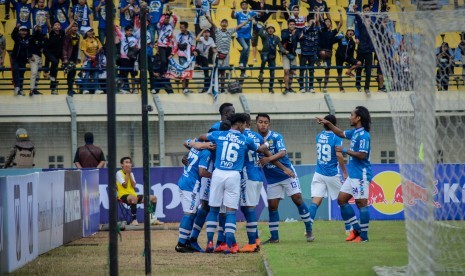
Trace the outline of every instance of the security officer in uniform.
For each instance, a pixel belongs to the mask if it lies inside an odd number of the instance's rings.
[[[34,154],[35,156],[34,144],[29,138],[27,131],[23,128],[19,128],[16,132],[16,142],[7,158],[5,163],[4,168],[12,167],[19,168],[32,168],[34,165]]]

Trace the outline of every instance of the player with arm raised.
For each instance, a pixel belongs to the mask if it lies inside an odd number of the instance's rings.
[[[175,248],[176,251],[182,253],[189,253],[197,250],[198,245],[194,247],[189,246],[188,240],[190,236],[200,199],[200,178],[203,176],[210,176],[206,171],[206,167],[210,159],[210,152],[208,148],[213,146],[208,143],[201,143],[197,145],[198,149],[191,147],[187,147],[193,142],[190,140],[186,140],[183,145],[190,149],[188,156],[188,164],[184,166],[184,170],[183,173],[178,181],[178,185],[180,194],[181,202],[184,214],[179,227],[179,234],[178,243]]]
[[[340,207],[342,217],[346,223],[352,224],[354,229],[347,238],[346,241],[361,242],[368,242],[368,228],[370,217],[367,204],[367,200],[369,193],[369,187],[372,177],[372,173],[370,161],[370,151],[371,147],[370,134],[371,117],[369,111],[364,106],[358,106],[351,112],[350,119],[350,124],[353,129],[344,131],[338,128],[328,120],[317,117],[317,122],[329,127],[339,137],[351,140],[351,144],[350,149],[338,147],[336,147],[336,151],[349,155],[348,170],[348,177],[343,184],[338,196],[338,203]],[[357,206],[360,212],[360,223],[358,222],[354,211],[348,202],[353,195]]]
[[[270,118],[268,114],[258,114],[256,118],[257,128],[260,134],[269,145],[269,150],[273,155],[269,157],[264,157],[260,159],[260,163],[264,166],[263,170],[268,183],[267,189],[269,216],[269,227],[271,235],[270,239],[263,243],[279,243],[279,214],[278,209],[280,200],[284,199],[284,195],[290,196],[294,203],[297,207],[300,215],[305,224],[307,241],[312,237],[311,229],[310,214],[306,205],[302,198],[299,180],[295,174],[292,178],[284,173],[273,165],[268,163],[278,160],[287,168],[295,172],[291,162],[287,156],[286,149],[282,135],[276,132],[270,130]]]
[[[342,140],[326,125],[324,125],[325,130],[319,133],[316,138],[317,162],[316,170],[311,185],[312,202],[309,208],[312,226],[313,225],[317,210],[321,203],[324,196],[328,193],[328,198],[337,199],[341,186],[341,181],[338,172],[338,163],[345,180],[347,177],[347,173],[342,153],[336,151],[336,147],[341,147],[343,144]],[[323,118],[336,126],[336,117],[333,115],[328,115]]]

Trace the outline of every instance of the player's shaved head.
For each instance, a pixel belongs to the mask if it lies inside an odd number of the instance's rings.
[[[336,117],[334,115],[330,114],[328,115],[327,115],[323,118],[326,120],[330,122],[335,126],[336,126],[337,122]],[[324,123],[324,127],[326,130],[330,130],[330,128],[326,125]]]
[[[356,115],[356,116],[360,117],[362,127],[368,132],[370,131],[371,125],[371,117],[369,112],[367,108],[363,106],[357,106],[354,111]]]
[[[233,104],[231,103],[224,103],[220,106],[219,111],[220,115],[222,116],[227,115],[224,113],[228,113],[227,110],[228,112],[231,108],[234,109]],[[235,113],[235,111],[232,112]]]

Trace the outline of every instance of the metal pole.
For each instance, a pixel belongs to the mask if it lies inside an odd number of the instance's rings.
[[[67,101],[68,107],[70,111],[71,117],[71,156],[73,157],[77,149],[77,114],[75,106],[73,101],[73,97],[68,96],[66,99]],[[71,162],[70,167],[75,167],[75,165],[72,158],[71,158]]]
[[[109,207],[109,261],[110,275],[118,275],[118,243],[117,238],[118,234],[117,223],[117,203],[116,180],[116,109],[115,104],[116,78],[115,63],[116,53],[114,27],[114,5],[112,0],[105,0],[106,16],[106,43],[107,75],[106,85],[107,99],[107,126],[108,160],[108,185]]]
[[[141,99],[142,107],[142,131],[143,163],[144,200],[144,223],[145,261],[145,275],[151,275],[151,247],[150,224],[150,219],[148,210],[150,201],[150,171],[149,157],[148,112],[151,111],[151,106],[148,106],[147,71],[147,10],[147,5],[145,2],[141,2],[141,7],[140,20],[141,24],[140,35],[140,43],[141,47],[140,52],[140,81],[142,101]]]

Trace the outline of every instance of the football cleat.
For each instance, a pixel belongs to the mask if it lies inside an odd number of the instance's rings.
[[[279,243],[279,239],[273,239],[271,238],[262,243],[264,244],[275,243]]]
[[[307,242],[313,242],[315,238],[312,232],[310,232],[312,231],[306,232],[306,236],[305,234]]]
[[[206,253],[213,253],[214,251],[213,243],[211,240],[210,243],[209,241],[205,250]]]
[[[227,243],[223,242],[219,245],[218,244],[214,250],[215,253],[218,253],[223,252],[223,251],[228,249],[228,247]]]
[[[175,248],[176,252],[183,253],[191,253],[193,252],[191,248],[186,244],[184,244],[178,243]]]
[[[352,241],[357,238],[360,234],[360,233],[355,230],[352,230],[349,235],[345,240],[348,241]]]
[[[239,251],[239,252],[244,253],[249,253],[258,252],[259,250],[259,246],[256,245],[258,244],[247,244],[243,246]]]
[[[189,247],[193,252],[197,252],[204,253],[206,252],[201,248],[197,242],[190,242],[188,246],[189,246]]]
[[[231,248],[229,248],[226,244],[226,248],[223,252],[226,254],[234,254],[238,253],[239,249],[239,247],[237,243],[234,244],[233,243]]]
[[[364,239],[360,236],[357,236],[353,241],[352,239],[352,242],[361,243],[370,241],[368,239]]]

